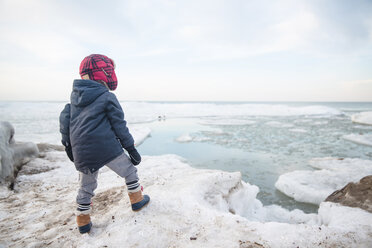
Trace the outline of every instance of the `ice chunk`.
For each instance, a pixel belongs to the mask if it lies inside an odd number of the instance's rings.
[[[251,220],[263,222],[270,222],[274,221],[277,222],[297,224],[302,223],[316,223],[316,214],[306,214],[302,211],[297,209],[292,211],[289,211],[277,205],[262,206],[264,205],[256,198],[259,191],[258,187],[254,185],[250,185],[249,183],[241,182],[230,195],[227,199],[228,204],[230,212],[237,214]]]
[[[359,208],[346,207],[336,203],[328,202],[322,202],[318,211],[318,218],[320,224],[325,225],[331,227],[342,227],[344,223],[348,223],[352,227],[356,229],[364,226],[367,228],[371,226],[372,220],[372,214]]]
[[[188,134],[186,134],[179,136],[176,140],[177,142],[184,143],[190,142],[194,139]]]
[[[364,124],[368,125],[372,125],[372,111],[367,111],[369,112],[363,112],[356,114],[352,115],[351,120],[356,123]]]
[[[358,144],[370,146],[372,146],[372,134],[363,134],[365,135],[359,134],[351,134],[347,135],[344,135],[343,137],[344,139],[355,143]]]
[[[328,121],[315,121],[317,122],[313,122],[312,125],[324,125],[328,124]]]
[[[314,121],[311,119],[298,119],[294,120],[294,123],[308,123]]]
[[[137,146],[141,145],[151,134],[151,129],[147,127],[137,126],[130,126],[130,132],[134,139],[136,147]]]
[[[207,120],[204,120],[199,122],[200,124],[205,125],[222,125],[220,126],[233,125],[237,126],[240,125],[251,125],[256,123],[256,121],[243,119],[211,119]]]
[[[292,132],[303,133],[307,133],[308,131],[304,129],[298,128],[292,128],[294,129],[290,129],[288,130]]]
[[[372,130],[372,126],[360,125],[354,125],[353,128],[357,129]]]
[[[268,121],[270,122],[266,122],[265,124],[271,126],[271,127],[286,128],[290,128],[294,126],[293,124],[288,123],[284,123],[276,121]]]
[[[300,202],[304,202],[316,204],[319,204],[327,198],[333,192],[343,187],[350,182],[357,182],[364,176],[372,174],[372,161],[359,159],[348,159],[326,158],[314,159],[310,161],[310,165],[314,168],[321,169],[313,171],[305,170],[300,170],[287,173],[280,176],[275,185],[278,190]]]

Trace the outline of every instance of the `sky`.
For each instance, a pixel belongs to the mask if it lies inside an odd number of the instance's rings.
[[[72,1],[42,0],[0,0],[0,100],[69,101],[73,80],[79,78],[79,64],[85,56],[95,53],[107,55],[115,61],[119,86],[114,92],[119,100],[128,101],[372,101],[372,0],[315,0],[309,1],[293,0],[225,0],[152,0],[95,1],[91,0]]]

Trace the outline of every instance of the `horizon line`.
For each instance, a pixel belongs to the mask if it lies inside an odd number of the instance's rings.
[[[124,100],[118,99],[119,102],[137,102],[160,103],[372,103],[372,99],[371,101],[296,101],[290,100],[286,101],[282,100],[231,100]],[[0,100],[0,102],[65,102],[70,100]]]

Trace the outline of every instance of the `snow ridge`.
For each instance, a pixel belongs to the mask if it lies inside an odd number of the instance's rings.
[[[48,246],[57,247],[182,247],[311,247],[320,245],[326,246],[364,247],[371,241],[372,229],[372,214],[360,209],[343,207],[333,203],[322,203],[318,214],[306,214],[299,210],[289,211],[277,206],[265,206],[256,198],[258,187],[242,181],[240,173],[232,173],[215,170],[204,170],[191,168],[183,159],[175,155],[167,155],[152,157],[145,156],[138,168],[142,184],[152,200],[146,208],[137,213],[131,212],[124,181],[108,168],[100,169],[99,185],[94,198],[92,219],[94,226],[89,235],[80,235],[76,228],[74,212],[74,201],[77,188],[77,174],[72,163],[68,161],[64,152],[50,151],[26,165],[27,170],[17,179],[16,190],[0,200],[0,245],[15,247],[23,246],[30,247]]]

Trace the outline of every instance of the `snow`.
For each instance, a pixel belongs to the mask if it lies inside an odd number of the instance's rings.
[[[370,125],[372,125],[372,111],[368,111],[366,112],[362,112],[355,114],[351,116],[351,120],[356,123]]]
[[[309,163],[312,167],[318,169],[313,171],[309,170],[299,170],[286,173],[280,176],[275,185],[276,188],[288,196],[293,198],[297,201],[315,204],[319,204],[327,198],[330,194],[339,189],[340,189],[350,182],[358,182],[363,177],[372,174],[372,161],[368,160],[345,158],[347,159],[329,158],[320,158],[316,159],[312,159]]]
[[[370,146],[372,146],[372,134],[350,134],[348,135],[344,135],[343,137],[344,139],[355,143],[358,144]]]
[[[140,212],[132,212],[123,179],[107,168],[100,170],[96,195],[93,199],[93,207],[92,220],[94,225],[90,234],[80,235],[77,230],[74,216],[75,208],[74,201],[78,183],[78,177],[73,164],[69,162],[64,152],[50,151],[42,158],[37,158],[26,165],[26,171],[33,171],[33,174],[21,173],[17,180],[14,192],[10,192],[8,196],[0,199],[0,245],[15,247],[40,247],[44,246],[57,247],[258,247],[313,247],[322,244],[327,247],[366,247],[372,240],[372,214],[360,209],[344,207],[333,203],[321,203],[318,214],[306,214],[299,210],[289,211],[275,205],[265,206],[256,198],[258,187],[242,181],[240,172],[233,173],[216,170],[204,170],[192,168],[181,158],[175,155],[167,155],[152,157],[144,156],[143,161],[138,167],[141,183],[145,189],[145,193],[151,196],[151,203]]]

